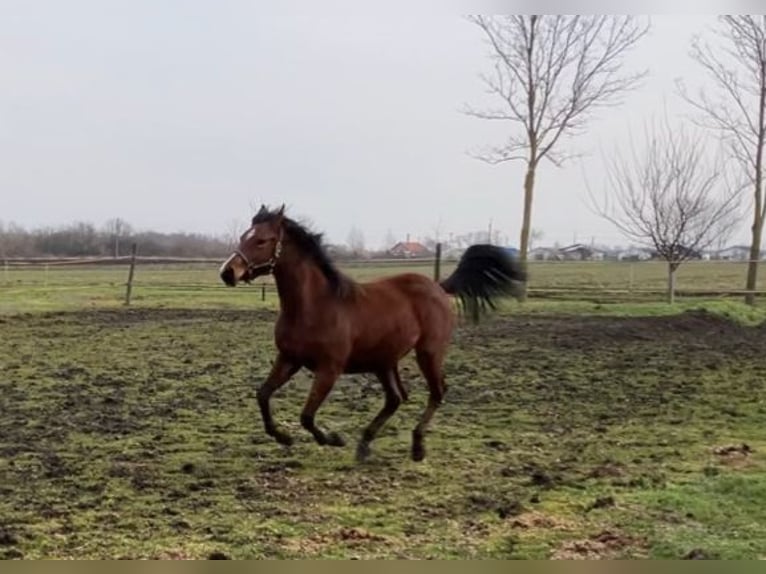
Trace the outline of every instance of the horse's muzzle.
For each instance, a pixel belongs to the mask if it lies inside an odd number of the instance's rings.
[[[231,266],[227,266],[220,272],[220,276],[223,282],[228,286],[232,287],[236,286],[237,282],[235,276],[235,272]]]

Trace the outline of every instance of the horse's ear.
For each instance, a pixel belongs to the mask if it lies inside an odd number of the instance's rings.
[[[276,214],[276,219],[278,224],[281,224],[284,218],[284,214],[285,206],[283,203]]]
[[[258,211],[258,215],[267,213],[268,211],[267,206],[266,208],[265,204],[261,204],[260,210]]]

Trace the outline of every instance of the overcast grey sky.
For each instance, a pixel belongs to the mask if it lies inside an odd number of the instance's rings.
[[[501,140],[504,127],[461,114],[462,104],[490,102],[477,76],[489,63],[479,30],[454,13],[344,11],[324,3],[311,9],[232,0],[212,2],[197,0],[111,2],[75,0],[1,0],[0,43],[0,219],[28,226],[54,225],[82,219],[98,223],[118,215],[139,228],[223,233],[231,219],[247,220],[251,203],[287,203],[293,216],[307,217],[334,242],[345,242],[352,224],[364,230],[369,246],[381,242],[389,228],[397,237],[431,235],[438,224],[443,234],[486,229],[489,219],[517,244],[521,216],[522,164],[488,165],[471,158],[467,151]],[[546,243],[592,240],[610,244],[623,242],[618,232],[587,210],[583,170],[594,184],[600,182],[599,146],[610,147],[649,114],[661,111],[664,97],[672,114],[686,109],[674,95],[674,78],[683,75],[692,86],[704,80],[688,56],[690,38],[715,22],[714,16],[652,16],[653,30],[629,59],[630,69],[649,67],[651,76],[620,108],[603,111],[585,135],[571,142],[570,149],[594,154],[560,169],[545,164],[538,174],[533,227],[544,230]],[[746,238],[746,225],[736,239]]]

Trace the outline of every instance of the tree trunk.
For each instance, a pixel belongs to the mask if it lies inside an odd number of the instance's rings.
[[[523,268],[526,268],[528,256],[529,241],[531,229],[531,216],[533,200],[535,173],[536,166],[534,162],[529,162],[524,182],[524,201],[523,218],[520,238],[519,257]],[[523,289],[520,298],[522,301],[526,299],[526,285]]]
[[[763,154],[766,143],[766,130],[764,130],[764,123],[766,111],[766,63],[761,57],[760,62],[760,87],[758,117],[759,125],[754,171],[754,213],[752,231],[752,238],[746,283],[746,290],[745,303],[751,306],[755,304],[755,291],[757,284],[757,275],[760,252],[764,219],[763,200]]]
[[[757,282],[758,262],[760,258],[760,253],[763,223],[763,219],[760,212],[756,209],[755,219],[752,228],[752,240],[750,250],[747,275],[746,284],[745,304],[751,305],[755,305],[755,290],[757,286]]]
[[[676,272],[678,265],[674,262],[669,261],[668,264],[668,303],[671,305],[675,303],[676,281]]]
[[[764,218],[762,188],[762,180],[763,168],[762,163],[763,139],[759,143],[758,155],[756,159],[755,173],[754,200],[754,213],[752,229],[752,237],[746,283],[746,288],[745,303],[751,306],[755,304],[755,290],[757,286],[757,278],[758,264],[760,256]]]

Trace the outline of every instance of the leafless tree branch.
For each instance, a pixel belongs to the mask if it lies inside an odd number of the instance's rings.
[[[746,283],[746,302],[753,304],[766,208],[763,181],[763,162],[766,145],[766,15],[727,15],[719,17],[719,26],[716,31],[717,43],[711,44],[696,37],[692,45],[691,55],[713,82],[713,90],[700,89],[693,95],[680,80],[677,88],[681,96],[698,112],[697,123],[719,133],[730,155],[739,165],[752,190],[752,228],[750,258]]]
[[[646,72],[622,73],[625,56],[648,32],[649,22],[629,16],[591,15],[524,15],[484,16],[478,15],[467,18],[480,29],[489,47],[492,73],[481,76],[482,81],[499,107],[482,110],[467,107],[464,111],[472,117],[515,124],[514,135],[503,144],[491,147],[477,157],[489,163],[519,160],[526,162],[524,214],[520,247],[521,257],[525,260],[528,245],[535,172],[540,162],[545,159],[558,166],[571,156],[560,149],[563,139],[581,134],[598,108],[620,104],[625,93],[638,86]]]
[[[482,112],[472,109],[465,110],[475,117],[507,120],[522,124],[526,132],[528,149],[535,148],[534,160],[538,161],[546,157],[564,134],[582,129],[595,108],[620,104],[624,93],[636,87],[647,72],[622,75],[621,71],[624,55],[648,32],[648,24],[629,16],[511,16],[469,16],[469,20],[481,29],[491,49],[493,73],[481,77],[489,93],[499,97],[505,109]],[[502,146],[498,146],[498,153],[502,153]]]
[[[600,202],[589,188],[591,202],[596,213],[613,224],[629,239],[654,249],[668,264],[671,275],[683,262],[731,233],[739,217],[743,187],[730,183],[721,155],[712,157],[707,153],[702,136],[681,126],[671,126],[665,119],[661,124],[654,123],[645,125],[643,146],[639,152],[632,142],[627,158],[620,150],[605,161],[607,187]]]

